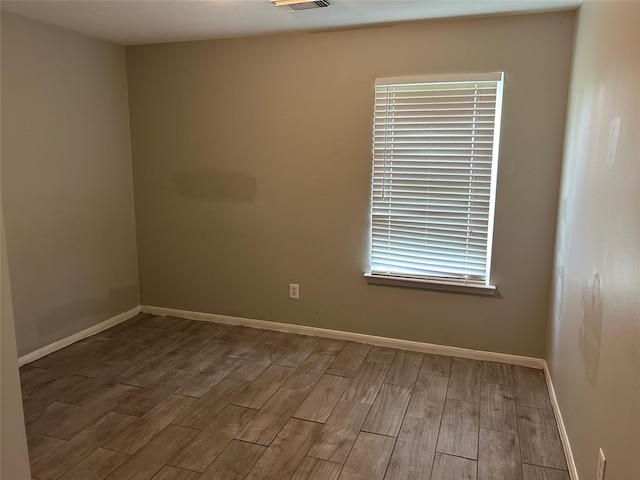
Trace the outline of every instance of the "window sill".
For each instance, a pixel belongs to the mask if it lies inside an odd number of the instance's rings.
[[[495,285],[463,285],[452,282],[421,279],[413,278],[389,276],[369,273],[365,273],[364,276],[369,284],[383,285],[414,288],[472,294],[490,296],[494,295],[496,291]]]

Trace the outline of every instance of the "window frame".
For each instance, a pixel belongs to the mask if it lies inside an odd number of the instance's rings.
[[[492,73],[474,73],[401,77],[382,78],[376,79],[375,84],[376,88],[380,86],[450,83],[462,83],[495,81],[496,85],[491,166],[487,232],[485,251],[486,258],[484,283],[461,278],[441,276],[426,276],[376,272],[372,271],[374,235],[374,224],[373,219],[375,202],[374,191],[376,159],[375,155],[376,133],[376,108],[379,104],[374,100],[374,110],[372,144],[372,164],[369,243],[369,269],[364,275],[368,283],[468,293],[487,295],[494,295],[496,287],[491,281],[491,271],[493,256],[493,243],[500,139],[502,123],[502,108],[505,78],[504,72],[494,72]],[[426,148],[426,152],[432,151]]]

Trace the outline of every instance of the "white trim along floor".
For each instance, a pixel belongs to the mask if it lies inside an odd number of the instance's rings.
[[[571,480],[579,480],[568,437],[563,421],[550,374],[545,359],[522,356],[425,343],[399,339],[299,325],[215,314],[143,305],[131,309],[108,319],[98,324],[22,356],[18,360],[20,367],[81,340],[89,337],[118,324],[140,313],[217,323],[231,325],[236,325],[269,330],[357,342],[399,349],[478,360],[503,363],[541,369],[544,371],[550,397],[564,449]]]

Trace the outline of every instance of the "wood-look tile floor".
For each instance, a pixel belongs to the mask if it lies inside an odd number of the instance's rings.
[[[33,479],[44,480],[264,480],[501,480],[569,480],[562,447],[542,371],[521,367],[411,352],[334,340],[143,314],[21,368],[24,407]]]

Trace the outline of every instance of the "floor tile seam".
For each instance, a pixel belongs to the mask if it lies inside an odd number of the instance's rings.
[[[444,415],[444,408],[446,404],[448,397],[449,388],[451,381],[451,377],[450,374],[447,378],[447,386],[445,390],[444,400],[442,404],[441,412],[440,417],[438,424],[438,428],[437,432],[435,436],[435,440],[434,449],[431,462],[431,468],[428,479],[432,479],[435,462],[435,458],[437,451],[437,445],[439,438],[442,426]]]
[[[479,460],[479,458],[473,458],[471,457],[458,454],[454,454],[449,452],[444,452],[437,449],[437,447],[436,446],[435,454],[447,455],[448,456],[459,458],[476,462],[480,461]],[[479,453],[478,451],[478,456],[476,457],[479,457]],[[435,456],[434,454],[434,458],[435,460]]]
[[[397,439],[399,435],[399,431],[397,435],[391,435],[384,433],[379,432],[368,429],[363,429],[361,428],[358,433],[362,432],[372,434],[389,438]]]
[[[560,469],[556,467],[552,467],[522,461],[522,465],[527,465],[535,467],[539,467],[556,471],[560,472],[564,472],[568,473],[568,468],[566,469]]]

